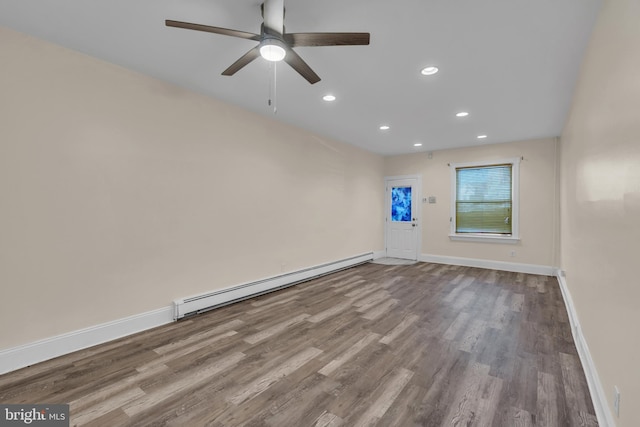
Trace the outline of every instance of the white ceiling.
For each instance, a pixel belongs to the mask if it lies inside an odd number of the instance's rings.
[[[295,49],[323,80],[312,86],[283,62],[277,65],[277,114],[267,105],[271,75],[268,63],[260,57],[232,77],[220,76],[221,72],[257,43],[252,41],[201,32],[164,27],[165,18],[260,33],[260,0],[0,0],[0,25],[11,28],[228,102],[258,113],[380,154],[397,154],[556,136],[560,134],[567,116],[578,71],[602,0],[286,0],[286,32],[371,32],[371,46],[303,47]],[[430,64],[440,68],[438,75],[423,77],[419,71]],[[332,93],[338,98],[333,104],[322,101],[323,94]],[[471,114],[465,119],[455,118],[455,113],[465,110]],[[392,127],[389,131],[379,131],[381,123]],[[475,138],[481,133],[489,136],[481,142]],[[424,144],[418,149],[412,145],[417,142]]]

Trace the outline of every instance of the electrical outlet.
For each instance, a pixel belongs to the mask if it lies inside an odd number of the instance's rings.
[[[516,252],[517,251],[513,250],[510,252],[510,256],[512,257],[515,257],[516,256]]]
[[[618,386],[614,386],[614,410],[616,417],[619,417],[620,411],[620,393],[617,387]]]

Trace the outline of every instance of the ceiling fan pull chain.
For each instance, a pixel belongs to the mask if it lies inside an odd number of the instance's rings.
[[[272,104],[272,92],[273,94],[272,80],[271,76],[273,72],[273,62],[269,62],[269,77],[268,96],[268,105],[271,106]]]
[[[274,107],[273,111],[274,115],[277,114],[277,64],[275,61],[273,64],[273,95],[274,103],[273,107]]]
[[[270,74],[269,83],[269,94],[268,105],[273,107],[273,113],[277,115],[277,98],[276,71],[277,67],[276,62],[270,62],[269,65]]]

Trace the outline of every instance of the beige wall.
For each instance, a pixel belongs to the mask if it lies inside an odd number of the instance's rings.
[[[173,299],[228,286],[383,248],[383,158],[273,121],[141,75],[5,29],[0,29],[0,195],[0,279],[3,306],[0,312],[0,350],[169,305]]]
[[[640,399],[640,369],[638,362],[640,351],[640,278],[638,266],[640,256],[640,2],[636,0],[605,1],[583,64],[570,115],[562,136],[561,147],[561,265],[566,271],[567,283],[572,294],[582,328],[611,408],[614,385],[621,391],[621,409],[618,426],[628,427],[640,425],[640,413],[636,410]]]
[[[470,148],[434,151],[430,160],[426,153],[387,157],[385,161],[385,176],[416,174],[422,174],[422,197],[436,196],[436,204],[422,204],[422,254],[452,257],[458,257],[544,266],[554,266],[557,238],[556,139],[539,140],[489,145],[480,145]],[[451,184],[449,163],[455,163],[477,161],[490,161],[517,157],[525,157],[520,166],[520,229],[521,241],[517,244],[451,241],[449,237],[450,229],[450,219]],[[511,257],[511,251],[516,251],[515,257]]]

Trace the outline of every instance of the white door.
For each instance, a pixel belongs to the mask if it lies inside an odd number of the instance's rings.
[[[417,209],[419,206],[416,199],[420,196],[417,190],[418,184],[418,179],[414,178],[397,179],[389,178],[385,180],[386,188],[386,257],[400,258],[412,260],[417,260],[418,248],[419,218]]]

